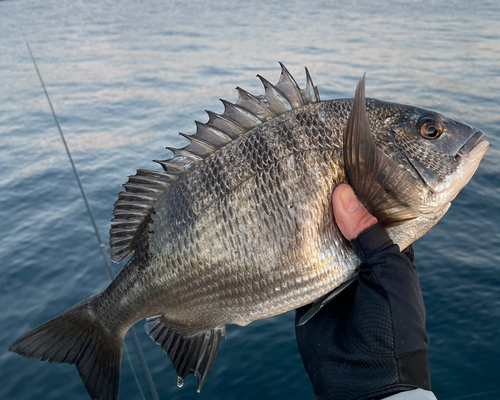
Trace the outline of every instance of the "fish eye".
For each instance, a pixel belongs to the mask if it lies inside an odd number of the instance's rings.
[[[439,137],[442,133],[443,129],[440,123],[435,120],[431,118],[423,118],[418,121],[418,125],[420,126],[420,133],[424,138],[429,139],[435,139]]]

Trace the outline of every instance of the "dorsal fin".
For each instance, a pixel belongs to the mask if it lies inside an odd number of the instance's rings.
[[[160,193],[183,174],[193,165],[250,130],[256,126],[293,109],[320,101],[319,94],[306,67],[306,87],[302,90],[281,62],[281,75],[277,84],[273,85],[264,78],[258,75],[264,86],[265,94],[256,96],[238,87],[238,98],[235,104],[221,99],[225,111],[220,115],[208,110],[209,119],[207,123],[195,121],[197,129],[194,135],[179,134],[191,141],[188,145],[180,149],[168,148],[174,156],[165,160],[153,160],[162,166],[165,172],[139,170],[136,175],[130,176],[125,186],[125,192],[121,192],[115,204],[113,223],[110,232],[111,257],[113,261],[118,263],[134,251],[137,234],[152,221],[150,217]]]
[[[138,170],[136,175],[130,176],[128,182],[124,185],[125,191],[119,193],[118,199],[115,203],[113,223],[110,230],[110,237],[111,257],[114,262],[119,263],[133,251],[133,243],[137,233],[144,224],[148,222],[150,216],[159,194],[168,186],[178,178],[175,176],[167,173],[145,170]]]

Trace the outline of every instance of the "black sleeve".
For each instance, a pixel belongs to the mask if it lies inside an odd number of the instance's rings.
[[[384,229],[378,223],[359,235],[351,244],[362,261],[357,284],[353,284],[327,305],[315,316],[303,326],[296,327],[297,340],[302,359],[311,380],[316,399],[376,399],[407,390],[418,388],[430,390],[430,377],[427,358],[428,335],[425,330],[425,310],[416,267],[405,254],[401,253],[398,246],[394,244]],[[296,321],[308,310],[307,306],[296,311]]]

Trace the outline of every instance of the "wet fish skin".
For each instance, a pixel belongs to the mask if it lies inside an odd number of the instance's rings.
[[[352,275],[358,261],[334,224],[330,204],[330,196],[335,186],[347,181],[342,164],[342,131],[349,113],[351,100],[332,100],[292,111],[256,128],[248,135],[242,137],[196,165],[190,175],[173,190],[159,200],[150,227],[155,233],[144,238],[151,254],[148,265],[136,265],[134,257],[123,271],[130,273],[131,283],[141,279],[137,294],[117,308],[113,300],[109,305],[116,315],[127,314],[136,309],[124,329],[147,316],[160,314],[189,334],[229,324],[245,325],[254,320],[275,315],[307,304],[341,284]],[[407,159],[414,160],[436,174],[450,174],[460,161],[447,153],[448,147],[438,146],[438,150],[424,154],[412,150],[418,139],[410,126],[429,111],[368,99],[367,109],[377,142],[392,150],[392,156],[412,173],[419,172]],[[426,232],[438,219],[410,221],[404,228],[393,228],[393,239],[405,247]],[[476,131],[453,121],[456,140],[465,143]],[[421,180],[415,180],[415,196],[428,197],[428,186]],[[397,155],[397,147],[400,143],[411,151]],[[388,116],[393,120],[380,124],[380,118]]]
[[[129,328],[140,319],[160,315],[147,322],[148,333],[168,353],[180,377],[194,372],[202,385],[215,358],[220,338],[227,324],[245,325],[254,320],[279,314],[309,303],[342,284],[352,276],[359,262],[334,223],[330,202],[334,186],[347,181],[343,160],[343,136],[353,100],[343,99],[310,104],[286,112],[259,125],[190,166],[189,171],[160,193],[154,203],[154,211],[142,221],[133,240],[134,254],[108,288],[17,340],[10,349],[29,357],[76,364],[88,391],[94,399],[116,399],[122,340]],[[407,221],[387,228],[391,237],[402,249],[427,232],[445,213],[452,199],[471,177],[487,147],[476,140],[482,133],[469,126],[431,111],[409,106],[367,99],[366,112],[374,142],[390,161],[396,164],[411,184],[413,203],[417,204],[418,215]],[[420,126],[423,118],[433,119],[445,128],[437,140],[422,138]],[[389,185],[386,192],[397,197],[397,188]],[[377,215],[377,205],[365,204],[370,209]]]
[[[117,284],[102,297],[110,296],[102,306],[114,314],[117,324],[113,329],[127,331],[130,325],[147,316],[162,314],[189,334],[233,323],[245,325],[253,320],[281,313],[312,301],[349,277],[356,265],[351,250],[332,221],[332,213],[329,199],[335,185],[346,180],[340,160],[342,122],[329,126],[318,115],[326,109],[322,103],[322,108],[293,112],[256,128],[253,133],[225,146],[222,151],[197,164],[189,177],[159,200],[149,228],[155,233],[144,235],[142,247],[148,249],[148,257],[138,250],[116,279]],[[330,104],[335,114],[347,114],[349,100]],[[116,287],[127,287],[123,291]]]

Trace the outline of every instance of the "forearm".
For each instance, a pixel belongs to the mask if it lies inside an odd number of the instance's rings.
[[[396,359],[400,382],[424,389],[430,390],[430,375],[428,367],[427,350],[429,339],[425,329],[425,309],[421,289],[417,275],[417,267],[405,255],[401,253],[398,246],[394,244],[386,232],[380,225],[376,224],[363,232],[355,239],[351,243],[364,263],[360,266],[357,302],[371,301],[375,306],[374,311],[386,316],[391,325],[391,332],[387,332],[392,337],[394,355]],[[387,301],[373,302],[374,291],[384,297]]]

